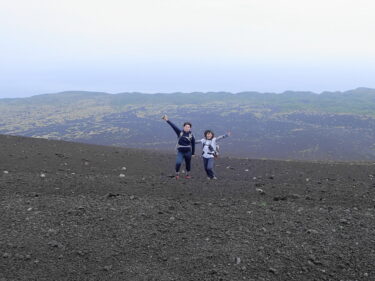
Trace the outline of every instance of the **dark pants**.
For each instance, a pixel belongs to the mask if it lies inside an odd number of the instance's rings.
[[[209,178],[213,178],[215,176],[214,173],[213,169],[214,165],[214,158],[204,158],[203,156],[203,161],[205,170],[207,175]]]
[[[181,165],[183,161],[184,159],[185,161],[185,163],[187,172],[190,172],[191,168],[191,163],[192,153],[191,151],[183,152],[178,151],[177,153],[176,162],[176,167],[175,165],[176,172],[179,172]]]

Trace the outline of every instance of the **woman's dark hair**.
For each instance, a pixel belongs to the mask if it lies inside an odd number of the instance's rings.
[[[204,133],[204,137],[207,137],[207,134],[210,133],[212,134],[212,139],[214,137],[214,133],[210,130],[206,130]]]
[[[188,126],[192,127],[192,124],[189,122],[185,122],[183,125],[183,127],[186,125],[190,125]]]

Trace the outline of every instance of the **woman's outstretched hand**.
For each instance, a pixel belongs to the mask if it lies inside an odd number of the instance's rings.
[[[162,118],[163,120],[168,121],[169,120],[167,115],[163,115]]]

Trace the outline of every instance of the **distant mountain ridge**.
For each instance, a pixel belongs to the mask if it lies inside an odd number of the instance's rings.
[[[177,125],[187,120],[193,122],[193,131],[199,138],[205,129],[209,128],[220,134],[230,129],[234,135],[223,143],[223,154],[244,157],[313,160],[348,160],[371,161],[375,160],[375,89],[365,88],[358,88],[344,92],[325,92],[321,93],[288,91],[280,94],[271,93],[243,92],[234,94],[225,92],[153,94],[131,93],[110,94],[102,92],[71,91],[52,94],[44,94],[27,98],[7,99],[0,99],[0,134],[6,134],[48,138],[108,145],[173,150],[175,139],[174,133],[159,117],[166,112]]]

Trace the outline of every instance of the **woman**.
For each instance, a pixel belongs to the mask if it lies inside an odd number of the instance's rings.
[[[174,178],[179,179],[179,173],[182,162],[185,160],[186,170],[187,172],[185,176],[186,180],[191,178],[190,172],[191,170],[191,159],[195,152],[195,140],[194,136],[191,131],[191,127],[192,127],[191,123],[187,122],[183,123],[183,130],[179,129],[175,124],[170,121],[167,115],[165,115],[161,118],[164,120],[172,127],[176,134],[178,139],[176,147],[177,149],[177,153],[175,169],[176,174]]]

